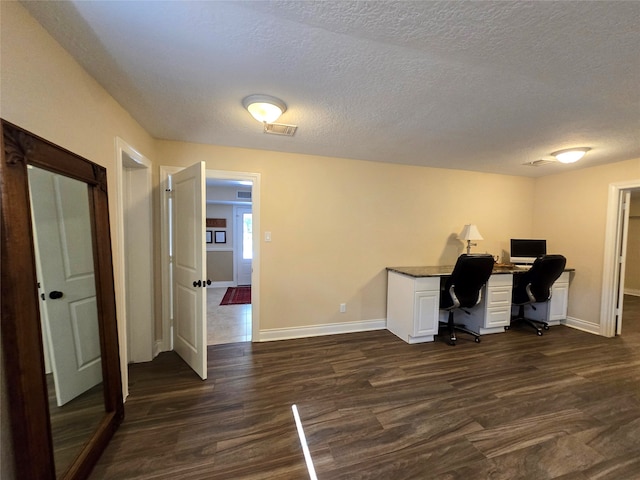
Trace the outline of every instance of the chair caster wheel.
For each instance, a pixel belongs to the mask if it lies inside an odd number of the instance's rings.
[[[540,330],[536,330],[538,331],[536,332],[538,336],[542,336],[543,334],[544,333]]]
[[[510,329],[510,326],[504,326],[504,330],[507,331]]]
[[[475,343],[480,343],[480,339],[479,337],[475,337]]]
[[[548,325],[544,325],[544,330],[549,330],[549,326]]]

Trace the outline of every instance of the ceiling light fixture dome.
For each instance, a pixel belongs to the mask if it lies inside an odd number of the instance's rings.
[[[589,147],[578,147],[576,148],[572,148],[560,150],[553,153],[551,155],[556,158],[559,162],[564,163],[572,163],[576,162],[582,158],[590,149]]]
[[[272,96],[261,94],[248,95],[243,100],[243,105],[256,120],[262,123],[274,123],[287,109],[286,104],[281,100]]]

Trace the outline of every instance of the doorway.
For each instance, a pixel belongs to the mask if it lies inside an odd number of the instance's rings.
[[[128,381],[127,364],[151,361],[161,349],[155,343],[153,286],[154,282],[153,263],[152,184],[151,171],[151,162],[123,140],[116,137],[116,173],[118,188],[116,198],[118,216],[116,234],[123,251],[116,269],[121,282],[116,282],[116,295],[119,300],[116,307],[119,324],[121,368],[123,380],[122,384],[125,398],[128,394]]]
[[[211,240],[207,245],[207,275],[212,281],[207,290],[207,345],[214,345],[252,341],[252,316],[253,312],[251,296],[253,245],[252,187],[251,182],[214,178],[207,174],[207,222],[213,227],[207,227],[207,238]]]
[[[259,241],[260,223],[260,183],[261,177],[259,173],[218,170],[206,170],[206,178],[247,182],[251,185],[253,257],[252,261],[251,300],[251,341],[259,341],[260,323],[259,319],[260,291],[260,245]],[[181,167],[160,166],[161,216],[161,258],[170,259],[171,245],[170,213],[171,205],[171,176],[184,168]],[[162,314],[163,350],[173,350],[173,307],[171,261],[161,262],[162,302]],[[206,322],[206,314],[203,319],[198,319],[198,321]]]
[[[627,267],[633,271],[637,271],[637,251],[628,252],[628,245],[637,245],[636,233],[630,231],[629,224],[632,216],[636,217],[640,212],[635,211],[631,215],[632,209],[631,198],[637,199],[640,194],[640,180],[609,184],[609,190],[605,244],[605,258],[603,272],[603,282],[601,316],[601,334],[610,337],[622,334],[623,325],[624,310],[625,296],[628,300],[629,294],[625,295],[627,274]],[[631,252],[631,257],[627,254]]]
[[[634,189],[629,192],[629,210],[625,225],[626,233],[622,238],[626,241],[624,273],[624,286],[621,299],[622,307],[622,321],[617,329],[617,333],[622,334],[624,324],[624,333],[635,332],[640,332],[640,189]]]

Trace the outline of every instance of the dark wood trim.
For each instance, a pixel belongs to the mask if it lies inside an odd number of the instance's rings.
[[[44,360],[41,339],[40,319],[37,298],[37,285],[31,228],[26,157],[23,150],[18,155],[16,147],[25,145],[15,143],[16,137],[3,135],[2,147],[3,159],[0,163],[1,207],[2,214],[1,235],[1,322],[4,361],[12,430],[17,478],[34,479],[47,479],[54,478],[52,447],[48,405],[46,401],[47,389],[44,377]],[[5,126],[3,121],[2,128],[4,134]]]
[[[101,341],[105,405],[105,415],[95,433],[62,478],[67,479],[86,478],[124,416],[118,344],[106,181],[106,169],[24,130],[4,120],[0,120],[2,131],[2,159],[0,163],[1,211],[1,312],[2,344],[7,382],[17,479],[43,480],[55,478],[55,472],[44,363],[31,218],[27,166],[32,165],[86,182],[90,192],[98,316]]]
[[[227,224],[227,222],[225,218],[207,218],[206,221],[206,227],[209,228],[226,228]]]

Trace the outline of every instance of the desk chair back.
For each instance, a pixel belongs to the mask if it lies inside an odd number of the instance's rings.
[[[470,308],[477,304],[480,300],[480,293],[482,288],[486,283],[491,275],[494,264],[494,260],[492,256],[487,254],[475,255],[462,254],[458,259],[451,275],[447,280],[441,298],[440,308],[446,310],[451,310],[457,308]]]
[[[553,284],[560,276],[564,270],[566,265],[566,258],[562,255],[545,255],[537,258],[530,269],[525,273],[514,276],[514,285],[512,299],[514,305],[522,305],[539,302],[545,302],[549,300],[551,295],[551,288]]]

